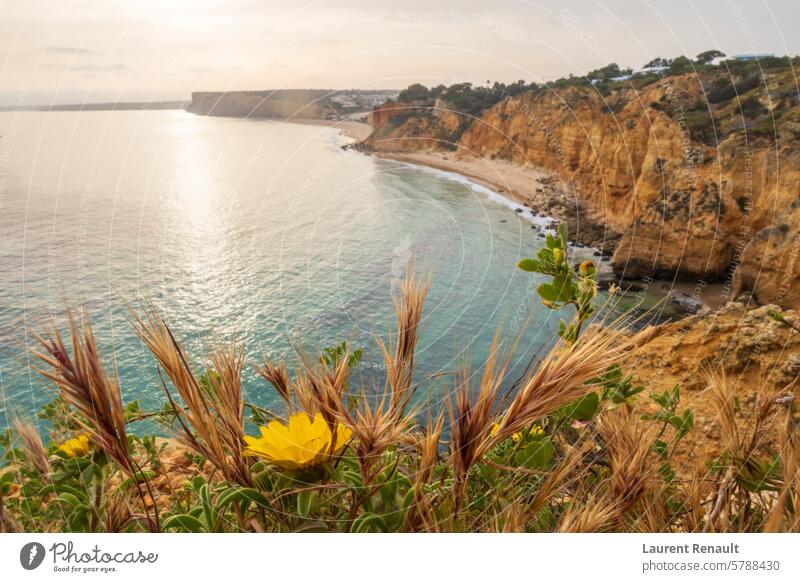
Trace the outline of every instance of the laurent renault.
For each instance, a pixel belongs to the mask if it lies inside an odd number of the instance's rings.
[[[642,544],[642,548],[643,554],[739,554],[739,544],[732,543],[724,545],[689,544],[669,545],[652,545]]]

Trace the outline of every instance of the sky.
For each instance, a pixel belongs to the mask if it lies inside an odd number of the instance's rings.
[[[402,88],[417,81],[427,85],[495,81],[545,81],[570,74],[581,75],[610,61],[635,69],[655,57],[693,56],[706,49],[718,49],[730,55],[755,52],[794,55],[800,52],[800,0],[481,0],[282,0],[0,0],[0,105],[25,106],[46,104],[185,99],[194,91],[293,88]]]

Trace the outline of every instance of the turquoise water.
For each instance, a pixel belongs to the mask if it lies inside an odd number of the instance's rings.
[[[332,128],[263,121],[200,117],[177,111],[0,113],[0,420],[6,426],[11,412],[29,416],[54,396],[53,389],[28,369],[27,349],[33,345],[31,330],[41,329],[50,317],[63,315],[64,304],[83,305],[92,316],[107,364],[116,361],[125,400],[139,399],[145,409],[164,402],[155,365],[127,324],[125,303],[152,299],[199,363],[213,339],[238,338],[246,343],[248,363],[246,389],[249,399],[266,407],[277,403],[272,391],[252,370],[264,354],[296,363],[295,346],[310,352],[346,338],[365,350],[358,382],[368,385],[383,381],[374,336],[385,337],[392,319],[390,294],[410,259],[418,272],[433,275],[418,353],[419,396],[435,404],[453,386],[450,372],[470,361],[477,367],[499,325],[512,335],[530,319],[515,359],[515,373],[555,337],[558,316],[531,299],[538,279],[514,268],[519,258],[533,255],[541,244],[537,229],[490,192],[458,177],[341,150],[348,140]]]

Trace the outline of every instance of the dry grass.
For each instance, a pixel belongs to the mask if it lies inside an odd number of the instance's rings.
[[[616,324],[589,327],[574,344],[560,342],[528,370],[510,394],[501,392],[511,383],[508,372],[519,338],[506,350],[499,333],[495,335],[476,384],[466,366],[456,377],[453,393],[445,400],[445,409],[419,425],[420,410],[410,406],[415,390],[415,359],[428,283],[409,275],[393,298],[397,324],[388,341],[377,341],[387,372],[383,386],[351,390],[352,365],[348,351],[333,359],[302,356],[299,368],[290,374],[285,364],[265,360],[257,372],[273,386],[290,413],[321,414],[332,430],[341,422],[353,435],[343,450],[333,440],[325,471],[288,475],[250,463],[243,454],[245,428],[242,377],[245,364],[244,346],[234,343],[212,349],[200,373],[193,368],[183,345],[151,307],[131,322],[178,397],[164,387],[174,414],[177,440],[212,466],[214,470],[185,470],[208,481],[207,500],[229,488],[255,490],[268,501],[257,508],[238,506],[224,518],[233,530],[294,531],[310,522],[348,531],[380,526],[395,531],[732,532],[747,531],[799,531],[800,453],[793,402],[764,379],[752,409],[743,411],[731,382],[723,373],[708,373],[708,397],[713,401],[721,436],[721,454],[714,458],[697,458],[693,467],[670,476],[662,470],[670,457],[653,446],[668,427],[643,416],[636,402],[604,400],[590,421],[571,421],[563,407],[600,389],[596,381],[611,366],[636,357],[637,346],[654,331],[628,334]],[[135,475],[144,461],[129,447],[119,383],[101,364],[90,325],[69,318],[71,353],[55,326],[41,341],[42,374],[55,383],[77,422],[124,475]],[[158,514],[151,520],[146,513],[160,504],[165,511],[182,512],[196,493],[177,490],[166,496],[145,498],[140,486],[138,498],[113,490],[97,508],[91,527],[120,532],[140,522],[158,528]],[[27,461],[39,475],[49,475],[53,461],[31,423],[15,421]],[[552,447],[552,460],[530,465],[516,454],[526,439],[540,438]],[[770,452],[777,452],[781,464],[777,472],[768,462]],[[543,428],[538,438],[526,433],[534,425]],[[313,516],[295,517],[299,507]],[[18,527],[9,517],[3,527]]]
[[[446,402],[451,427],[449,448],[456,484],[456,509],[460,508],[469,473],[474,464],[484,457],[496,439],[492,434],[492,427],[498,415],[497,406],[498,394],[508,367],[508,358],[498,366],[498,345],[499,337],[496,333],[484,365],[484,370],[477,393],[474,397],[471,391],[469,370],[463,369],[457,377],[457,384],[453,395]]]
[[[557,343],[514,397],[503,416],[493,444],[529,426],[538,419],[543,418],[565,405],[586,395],[593,387],[589,382],[600,375],[613,364],[618,362],[630,348],[630,342],[616,327],[601,328],[594,326],[575,344]]]
[[[387,344],[378,338],[378,344],[386,369],[387,377],[386,381],[390,392],[389,414],[398,419],[402,416],[412,396],[412,378],[414,370],[414,360],[416,347],[418,342],[423,308],[429,288],[429,281],[420,281],[409,268],[398,292],[393,293],[393,302],[397,319],[397,331],[390,336]]]
[[[243,349],[234,343],[227,347],[219,347],[211,355],[213,367],[206,376],[208,387],[201,385],[200,379],[192,370],[185,350],[164,321],[151,306],[145,312],[144,318],[133,315],[134,328],[153,355],[179,395],[182,403],[176,402],[165,385],[164,390],[171,404],[179,426],[178,438],[187,446],[210,461],[222,474],[226,480],[248,486],[250,481],[247,459],[241,455],[244,432],[243,402],[241,394],[241,376],[243,365]]]
[[[638,415],[629,412],[621,406],[601,416],[598,423],[598,433],[607,451],[610,474],[608,481],[608,491],[610,497],[623,513],[629,510],[644,500],[648,492],[657,490],[657,464],[651,461],[648,457],[653,454],[650,447],[654,437],[651,426],[644,423]]]
[[[72,419],[89,435],[90,441],[116,463],[123,472],[134,480],[138,494],[144,505],[145,495],[140,482],[141,469],[134,459],[129,448],[125,412],[116,372],[111,376],[106,373],[98,353],[91,324],[84,316],[80,323],[71,311],[67,314],[72,352],[68,351],[61,333],[53,323],[47,336],[36,335],[42,349],[33,353],[46,366],[38,371],[58,387],[62,399],[74,409]],[[154,531],[160,529],[158,509],[154,508],[152,519],[146,518],[149,528]]]
[[[91,325],[84,317],[80,323],[71,311],[68,318],[72,354],[68,350],[61,333],[53,324],[47,336],[36,336],[42,349],[33,353],[46,366],[38,371],[58,387],[62,398],[77,411],[73,418],[90,436],[91,441],[101,448],[130,476],[136,471],[129,452],[124,407],[116,374],[110,376],[105,372],[98,353]]]
[[[50,472],[50,464],[44,444],[38,431],[31,422],[15,417],[12,420],[12,427],[19,436],[23,444],[23,448],[34,469],[42,476],[47,476]]]

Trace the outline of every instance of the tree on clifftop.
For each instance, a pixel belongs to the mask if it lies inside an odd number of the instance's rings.
[[[700,64],[707,64],[711,63],[714,59],[727,56],[724,53],[715,49],[702,52],[696,56],[696,62]]]
[[[660,57],[656,57],[644,65],[643,68],[648,69],[646,68],[661,67],[667,67],[671,64],[672,60],[670,59]]]
[[[693,70],[692,61],[684,56],[680,56],[673,60],[671,63],[668,71],[669,75],[678,75],[683,74],[689,72]]]
[[[419,83],[415,83],[399,93],[398,100],[407,102],[412,101],[426,100],[430,98],[430,92],[427,87]]]
[[[615,63],[612,63],[604,67],[590,71],[587,75],[588,78],[594,80],[607,81],[614,78],[632,74],[632,69],[620,69],[619,65]]]

